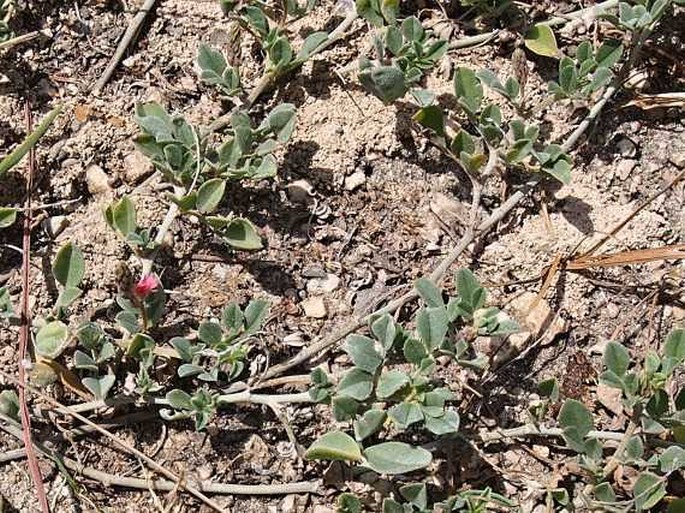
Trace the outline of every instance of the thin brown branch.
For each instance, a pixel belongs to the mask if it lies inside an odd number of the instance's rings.
[[[157,0],[145,0],[145,2],[129,24],[126,30],[105,70],[94,86],[93,91],[95,95],[99,94],[111,77],[116,68],[122,59],[128,48],[136,39],[148,13],[152,10]]]
[[[54,461],[61,461],[67,469],[91,479],[101,482],[106,486],[115,486],[140,489],[151,489],[161,491],[173,491],[179,487],[178,482],[160,479],[155,480],[120,476],[101,471],[90,467],[86,467],[73,460],[62,457],[39,443],[34,442],[35,448],[48,458]],[[308,481],[279,484],[249,485],[222,483],[203,481],[197,484],[198,489],[204,492],[214,494],[239,495],[281,495],[305,493],[319,493],[322,485],[317,481]],[[10,451],[0,456],[0,463],[19,459],[25,455],[25,450],[23,448]],[[0,423],[0,428],[21,441],[21,430],[11,423]],[[7,422],[6,416],[0,413],[0,419]],[[223,507],[218,511],[224,511]]]
[[[87,418],[77,413],[70,410],[65,406],[48,395],[43,393],[31,385],[20,383],[18,380],[2,371],[0,373],[4,378],[20,387],[20,389],[25,389],[30,391],[54,407],[56,411],[70,416],[91,427],[96,431],[110,439],[118,446],[125,451],[143,461],[153,469],[179,485],[182,488],[209,506],[217,511],[223,511],[222,507],[195,487],[185,482],[178,476],[174,473],[158,463],[142,452],[131,446],[109,431],[99,426]],[[29,443],[24,445],[29,448]]]
[[[26,362],[30,337],[31,315],[29,302],[30,276],[31,237],[32,217],[31,202],[35,169],[35,150],[33,146],[28,153],[28,172],[26,180],[26,195],[24,209],[23,238],[22,267],[21,319],[18,357],[18,395],[23,437],[30,472],[35,488],[38,501],[43,512],[49,513],[49,506],[37,457],[32,445],[31,428],[31,420],[28,408],[25,390],[26,378]],[[27,99],[25,106],[25,113],[27,133],[32,133],[32,116],[30,103]]]

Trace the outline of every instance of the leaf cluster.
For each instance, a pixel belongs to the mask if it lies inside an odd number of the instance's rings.
[[[454,398],[452,392],[438,384],[433,377],[437,355],[450,355],[460,364],[474,368],[484,368],[484,358],[469,358],[470,340],[477,334],[500,335],[516,331],[518,327],[497,309],[485,306],[486,293],[469,269],[459,271],[456,278],[458,297],[445,300],[442,291],[428,279],[420,279],[415,286],[425,304],[415,316],[416,331],[412,332],[406,330],[387,314],[373,320],[370,325],[370,336],[354,334],[347,338],[344,349],[354,365],[341,376],[336,386],[321,369],[315,369],[311,376],[312,386],[310,394],[314,400],[331,404],[334,417],[338,422],[351,421],[356,441],[361,443],[377,434],[385,427],[392,426],[397,430],[405,430],[418,424],[435,435],[448,435],[458,432],[460,419],[457,411],[446,404]]]
[[[522,119],[504,120],[501,108],[494,102],[485,101],[483,83],[516,106],[521,89],[516,78],[508,78],[503,84],[494,73],[488,70],[477,72],[465,67],[458,67],[455,72],[453,85],[455,97],[465,119],[459,123],[450,123],[458,127],[448,132],[448,118],[441,107],[435,103],[434,94],[422,90],[414,95],[420,107],[413,119],[432,132],[434,142],[462,165],[465,170],[477,177],[487,162],[486,151],[497,151],[508,165],[522,168],[530,172],[543,172],[564,183],[569,183],[571,176],[571,159],[557,144],[545,144],[539,141],[540,131],[536,125],[527,125]]]

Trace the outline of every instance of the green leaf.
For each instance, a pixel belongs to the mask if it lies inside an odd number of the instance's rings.
[[[421,339],[426,345],[430,352],[440,347],[442,344],[449,328],[449,324],[446,307],[429,307],[421,310],[417,316],[417,330]]]
[[[626,444],[626,447],[623,456],[627,462],[634,462],[639,460],[643,458],[644,452],[644,446],[642,440],[640,436],[632,436]]]
[[[313,443],[307,450],[304,457],[309,460],[339,460],[357,462],[362,460],[362,455],[358,445],[353,438],[341,431],[334,431],[325,434]]]
[[[667,475],[680,469],[685,468],[685,449],[674,445],[668,447],[661,455],[659,458],[659,467],[662,473]]]
[[[19,418],[19,402],[17,394],[14,390],[4,390],[0,392],[0,412],[16,420],[20,419]]]
[[[204,44],[200,44],[198,51],[198,56],[197,61],[202,73],[201,78],[205,80],[205,73],[209,76],[220,78],[228,65],[226,60],[222,53]]]
[[[546,25],[538,24],[531,27],[524,36],[524,45],[532,52],[545,57],[555,57],[558,52],[558,48],[556,39],[554,33],[550,27]]]
[[[220,178],[214,178],[203,183],[198,189],[196,202],[199,213],[206,214],[215,211],[222,199],[225,191],[226,181]]]
[[[425,483],[413,483],[405,485],[400,488],[400,495],[410,504],[422,511],[424,511],[428,506],[427,488]]]
[[[616,496],[614,491],[609,483],[604,482],[597,485],[594,489],[595,498],[599,501],[605,502],[612,503],[616,501]]]
[[[403,20],[401,26],[401,31],[404,38],[406,42],[418,41],[416,42],[422,41],[425,32],[420,22],[414,15]]]
[[[243,11],[250,25],[255,29],[262,39],[266,38],[269,32],[269,23],[263,11],[259,7],[248,5],[243,8]]]
[[[403,354],[407,362],[411,363],[418,366],[428,355],[425,344],[421,341],[411,337],[410,337],[405,340],[403,348]]]
[[[402,402],[392,407],[388,412],[389,416],[398,428],[405,429],[413,424],[421,421],[424,419],[424,415],[420,405],[414,402]]]
[[[639,476],[635,483],[633,490],[636,511],[642,511],[651,509],[659,503],[666,494],[666,489],[664,480],[660,477],[650,472],[642,472]]]
[[[0,161],[0,178],[2,178],[6,172],[19,163],[24,156],[37,144],[39,140],[47,131],[62,109],[61,105],[49,112],[36,129],[24,139],[24,141],[7,156]]]
[[[598,68],[604,67],[605,68],[611,68],[622,58],[623,48],[620,42],[621,41],[609,40],[604,42],[603,42],[597,51],[595,56],[595,60]]]
[[[93,322],[87,322],[79,326],[76,336],[80,344],[84,347],[91,350],[99,349],[105,339],[105,333],[99,325]]]
[[[421,278],[416,281],[414,286],[419,294],[428,307],[443,307],[445,306],[441,290],[436,286],[434,282],[427,278]]]
[[[85,260],[80,249],[71,243],[66,243],[57,253],[52,267],[52,271],[55,278],[62,286],[76,288],[81,282],[85,272]]]
[[[198,329],[198,337],[201,341],[214,346],[221,343],[223,337],[222,330],[220,325],[214,322],[209,321],[201,323]]]
[[[441,137],[445,135],[445,118],[442,110],[439,106],[431,105],[430,106],[424,107],[418,110],[414,115],[412,119],[424,127],[433,130],[437,135]]]
[[[403,505],[392,499],[388,498],[384,498],[382,505],[382,513],[406,513],[406,511],[403,506]]]
[[[245,334],[254,334],[261,328],[268,314],[270,305],[268,301],[261,299],[255,299],[250,301],[244,312],[245,322]]]
[[[404,73],[398,68],[394,66],[373,66],[361,70],[358,76],[360,82],[366,90],[388,104],[405,95],[408,89],[405,80]]]
[[[337,503],[338,508],[337,511],[339,513],[362,513],[362,503],[360,499],[351,493],[343,493],[338,496]]]
[[[380,10],[383,17],[387,23],[391,25],[395,24],[397,16],[399,12],[399,0],[380,0]]]
[[[131,201],[126,195],[112,206],[112,221],[114,226],[124,237],[137,230],[136,212],[135,207]]]
[[[630,362],[630,356],[628,350],[620,344],[612,341],[607,344],[603,357],[604,365],[618,376],[623,377],[628,369]]]
[[[383,356],[375,349],[375,341],[371,338],[356,334],[352,334],[347,339],[344,349],[350,356],[353,362],[356,367],[371,374],[374,374],[383,361]]]
[[[108,393],[114,384],[116,378],[114,374],[108,374],[99,378],[88,377],[82,378],[82,383],[94,396],[98,400],[102,400],[106,398]]]
[[[65,287],[60,293],[55,304],[55,308],[66,308],[81,295],[83,291],[77,287]]]
[[[428,430],[434,434],[439,436],[458,432],[460,424],[460,418],[457,412],[448,409],[442,417],[437,417],[425,416],[425,425]]]
[[[237,303],[231,301],[222,311],[221,321],[224,328],[228,331],[234,333],[238,333],[243,326],[244,316],[242,311]]]
[[[366,465],[379,474],[386,474],[390,475],[407,473],[416,470],[427,467],[432,461],[432,457],[431,453],[420,447],[416,447],[400,442],[385,442],[368,448],[364,450],[363,454],[366,460]]]
[[[223,239],[230,245],[238,249],[247,250],[257,250],[262,248],[262,242],[255,226],[249,220],[242,218],[233,218],[222,232]]]
[[[450,146],[450,150],[456,157],[460,157],[463,153],[471,155],[476,151],[475,143],[473,137],[467,132],[461,129],[460,129],[455,136],[452,141]]]
[[[0,207],[0,229],[6,228],[12,225],[16,220],[17,209],[6,207]]]
[[[461,300],[468,307],[470,315],[485,304],[486,294],[485,288],[481,287],[475,276],[469,269],[465,268],[459,270],[456,275],[457,287],[457,291]]]
[[[356,10],[359,15],[360,16],[370,23],[378,27],[382,26],[384,19],[378,11],[378,0],[355,0]]]
[[[380,342],[386,352],[391,349],[397,335],[397,328],[393,319],[389,314],[385,314],[372,322],[371,331],[375,338]]]
[[[69,333],[67,326],[63,323],[59,321],[53,321],[43,326],[36,335],[35,341],[36,345],[35,349],[38,354],[46,358],[53,359],[57,358],[65,348],[68,339]]]
[[[467,110],[469,114],[474,115],[479,110],[483,97],[483,89],[480,81],[473,70],[463,67],[458,67],[455,73],[454,80],[454,92],[461,105]]]
[[[569,446],[574,450],[578,452],[583,452],[585,448],[584,438],[594,426],[592,416],[583,403],[573,399],[567,399],[564,403],[559,414],[559,422],[563,429],[563,436]]]
[[[345,373],[339,383],[337,388],[338,394],[352,398],[358,401],[362,401],[368,398],[371,394],[373,387],[373,376],[367,372],[356,368],[352,368]]]
[[[411,382],[408,375],[398,370],[391,370],[389,371],[384,371],[379,378],[376,390],[376,395],[381,399],[389,398]]]
[[[192,410],[193,406],[190,401],[190,395],[182,390],[175,389],[169,391],[166,395],[166,399],[171,407],[177,410]]]
[[[297,54],[297,60],[306,60],[322,43],[328,39],[328,33],[323,31],[315,32],[306,37],[304,41],[302,46]]]
[[[360,442],[374,434],[381,429],[386,418],[386,413],[382,410],[373,408],[367,411],[364,414],[360,419],[354,422],[354,426],[355,438]]]
[[[279,105],[273,109],[267,117],[266,122],[270,130],[275,134],[278,141],[284,143],[288,141],[294,129],[296,118],[296,108],[293,104],[285,103]]]
[[[685,329],[675,329],[668,336],[664,346],[664,356],[672,358],[679,362],[685,360]]]
[[[166,394],[166,399],[170,405],[175,409],[180,410],[192,410],[193,408],[191,401],[191,396],[184,391],[177,389],[173,389]]]
[[[556,161],[552,167],[543,167],[543,171],[544,171],[551,176],[563,184],[568,185],[571,181],[571,165],[567,160],[561,159]]]
[[[331,401],[334,417],[336,421],[341,422],[348,421],[355,417],[360,406],[357,401],[350,397],[342,395],[337,395]]]

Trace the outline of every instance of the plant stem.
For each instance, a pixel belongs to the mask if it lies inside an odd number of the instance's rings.
[[[6,41],[0,43],[0,51],[10,48],[16,45],[31,41],[41,35],[46,35],[40,31],[34,31],[29,33],[20,35]]]
[[[526,424],[515,428],[507,429],[499,429],[467,436],[467,438],[484,442],[492,442],[510,438],[520,438],[532,436],[555,437],[562,437],[564,431],[560,428],[547,428],[531,424]],[[607,440],[621,441],[625,434],[620,432],[600,431],[593,431],[588,432],[587,438],[591,438]]]
[[[572,12],[563,16],[553,17],[539,25],[556,26],[564,25],[570,21],[583,18],[589,15],[597,16],[618,5],[618,0],[608,0],[599,4]],[[467,48],[486,43],[496,37],[502,31],[498,29],[492,31],[460,39],[450,43],[449,48],[453,50]]]
[[[43,513],[49,513],[50,510],[37,457],[32,444],[31,427],[31,419],[28,408],[25,387],[27,381],[25,363],[27,356],[30,339],[31,315],[29,302],[31,241],[32,214],[31,203],[33,187],[33,179],[35,171],[35,145],[39,137],[47,128],[60,110],[56,109],[27,140],[22,146],[28,144],[28,173],[26,179],[26,194],[24,210],[23,237],[22,268],[21,321],[18,352],[17,356],[18,372],[18,397],[22,428],[22,437],[26,450],[28,464],[39,504]],[[32,132],[32,116],[30,103],[27,99],[25,106],[25,114],[27,131]],[[38,134],[32,142],[28,140]]]
[[[186,491],[217,511],[223,511],[223,508],[199,490],[139,450],[123,441],[117,436],[96,424],[89,419],[81,415],[70,410],[65,406],[48,395],[30,385],[23,383],[2,371],[0,371],[0,375],[9,381],[19,386],[21,390],[27,389],[54,407],[56,411],[70,416],[91,427],[96,431],[110,439],[113,443],[128,453],[138,458],[146,463],[153,469],[173,481],[175,485]],[[24,445],[31,450],[33,447],[30,442]]]
[[[76,473],[100,482],[107,486],[116,486],[148,490],[173,491],[178,488],[178,483],[169,480],[155,479],[146,479],[118,476],[88,467],[68,458],[61,458],[54,452],[39,443],[34,443],[35,447],[44,455],[54,461],[61,460],[65,467]],[[198,484],[198,489],[204,492],[215,494],[238,495],[279,495],[309,493],[319,493],[321,487],[319,481],[308,481],[279,484],[259,485],[227,484],[204,481]],[[6,452],[0,456],[0,463],[9,461],[23,457],[25,453],[25,448]],[[9,423],[7,424],[0,424],[0,428],[21,441],[21,430]],[[7,420],[0,412],[0,419]],[[225,511],[219,505],[218,511]]]

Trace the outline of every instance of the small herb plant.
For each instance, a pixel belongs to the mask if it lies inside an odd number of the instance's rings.
[[[413,118],[429,131],[435,144],[455,160],[473,177],[478,177],[488,160],[487,153],[494,152],[506,165],[530,172],[543,172],[564,183],[569,183],[571,176],[571,158],[556,144],[539,142],[540,129],[535,125],[529,125],[521,119],[504,120],[502,110],[496,103],[484,101],[483,83],[516,105],[521,89],[517,79],[508,78],[503,85],[492,72],[486,70],[477,73],[468,68],[461,67],[456,69],[454,79],[454,94],[463,117],[460,121],[449,119],[440,106],[435,104],[435,98],[432,93],[424,91],[416,92],[414,96],[420,106]]]
[[[485,306],[486,293],[469,269],[458,271],[456,278],[458,296],[445,301],[441,290],[428,279],[418,280],[416,287],[425,304],[415,316],[416,332],[410,332],[395,322],[390,315],[381,316],[372,322],[369,329],[371,337],[358,334],[349,336],[344,347],[354,366],[346,371],[335,386],[321,369],[314,369],[311,378],[313,386],[309,393],[316,402],[331,403],[334,417],[338,422],[352,422],[354,439],[342,432],[329,433],[313,444],[306,455],[313,459],[345,459],[366,465],[380,473],[402,473],[417,469],[418,462],[430,464],[430,454],[397,445],[399,441],[367,446],[362,453],[354,447],[378,436],[381,431],[389,429],[403,431],[417,425],[437,436],[458,433],[460,420],[458,412],[446,404],[455,398],[449,389],[435,381],[436,357],[443,355],[451,357],[460,365],[482,370],[487,363],[486,359],[472,355],[471,343],[478,334],[505,335],[517,330],[518,326],[496,308]],[[342,444],[342,450],[349,458],[335,452],[340,448],[335,444]],[[382,466],[373,457],[383,458],[388,463]],[[410,459],[404,462],[404,453]]]
[[[136,119],[143,132],[136,140],[137,147],[149,157],[168,183],[172,184],[180,193],[170,196],[170,201],[175,202],[182,213],[195,216],[228,244],[236,248],[245,250],[261,248],[261,241],[254,225],[246,219],[232,215],[217,215],[216,210],[220,207],[229,181],[266,179],[276,175],[277,164],[273,153],[279,145],[288,141],[293,131],[295,120],[295,107],[290,104],[282,104],[273,109],[258,126],[244,111],[235,111],[231,117],[228,137],[218,145],[211,145],[209,136],[201,136],[199,129],[192,126],[179,116],[171,116],[159,105],[152,103],[138,106]],[[139,253],[154,251],[156,247],[151,239],[151,230],[139,228],[136,223],[135,206],[125,197],[109,206],[105,214],[108,223]]]
[[[402,21],[399,27],[392,25],[385,27],[383,35],[374,37],[374,45],[377,53],[378,63],[372,63],[369,59],[362,57],[360,61],[359,81],[370,92],[386,103],[390,103],[403,96],[411,88],[417,85],[423,77],[425,72],[433,67],[445,54],[448,48],[447,41],[437,39],[424,29],[417,17],[409,17]],[[390,55],[390,60],[386,63],[386,54]]]
[[[577,48],[575,58],[563,57],[559,60],[558,82],[553,81],[549,83],[549,89],[556,99],[584,99],[599,91],[609,84],[614,77],[612,69],[620,60],[622,56],[622,45],[615,41],[605,41],[595,51],[589,41],[584,41]]]
[[[560,411],[558,421],[563,430],[563,437],[568,447],[579,454],[579,462],[592,478],[592,494],[582,496],[589,508],[603,507],[610,511],[617,511],[628,506],[635,511],[646,511],[658,505],[666,496],[670,475],[685,468],[685,449],[681,446],[685,440],[685,389],[681,386],[672,386],[675,371],[682,368],[685,357],[685,329],[675,329],[666,339],[661,352],[651,350],[645,354],[641,365],[636,364],[625,347],[615,342],[608,342],[603,359],[605,369],[599,380],[606,385],[621,390],[623,405],[630,418],[630,425],[621,444],[614,454],[607,461],[603,444],[590,434],[594,426],[593,416],[583,403],[573,399],[565,401]],[[631,466],[638,473],[630,497],[620,498],[610,480],[617,465]],[[662,443],[653,443],[657,437]]]

